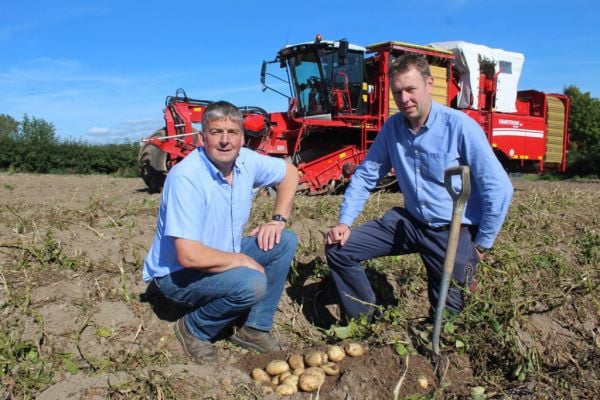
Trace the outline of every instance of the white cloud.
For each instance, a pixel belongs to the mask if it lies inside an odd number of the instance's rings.
[[[86,133],[86,135],[93,136],[99,136],[106,135],[110,130],[109,128],[97,127],[91,127]]]
[[[130,80],[121,76],[115,76],[106,74],[100,75],[87,71],[87,67],[76,60],[69,59],[35,58],[21,64],[11,66],[4,71],[0,71],[0,85],[4,85],[17,88],[28,87],[41,84],[53,87],[66,84],[79,84],[83,83],[121,85],[129,83]]]
[[[162,112],[166,96],[174,94],[179,87],[184,88],[190,98],[213,100],[228,100],[239,106],[249,105],[262,107],[269,111],[285,111],[287,104],[286,98],[268,92],[262,93],[258,73],[253,66],[239,66],[227,68],[218,68],[211,64],[192,69],[174,68],[162,71],[99,73],[92,67],[76,59],[40,57],[6,67],[0,66],[0,111],[19,119],[25,114],[43,119],[54,124],[58,137],[80,139],[96,143],[116,143],[140,141],[165,125]]]
[[[148,137],[156,130],[161,128],[163,124],[157,119],[148,119],[128,120],[116,123],[114,127],[93,127],[87,130],[82,139],[92,143],[128,143],[139,142],[144,138]]]

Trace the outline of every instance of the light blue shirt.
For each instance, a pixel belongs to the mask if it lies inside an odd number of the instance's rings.
[[[163,190],[154,239],[144,263],[143,276],[145,281],[172,273],[183,268],[177,261],[174,238],[182,238],[197,241],[209,247],[228,252],[239,252],[244,229],[250,213],[256,188],[274,185],[282,181],[285,177],[286,167],[283,160],[262,155],[246,148],[242,148],[235,162],[233,173],[233,185],[229,185],[222,174],[208,159],[203,148],[199,147],[197,151],[192,152],[169,171]]]
[[[444,185],[444,172],[447,168],[460,165],[470,166],[471,192],[466,205],[462,223],[479,225],[479,231],[474,242],[487,248],[492,246],[506,216],[513,194],[513,188],[509,178],[498,160],[479,125],[464,113],[434,102],[426,123],[415,136],[411,130],[404,116],[399,112],[386,121],[362,164],[357,168],[347,189],[341,206],[339,222],[351,226],[361,211],[370,194],[369,190],[393,168],[404,198],[405,207],[414,218],[434,228],[449,224],[452,216],[453,201]],[[460,191],[460,181],[458,177],[452,183]]]

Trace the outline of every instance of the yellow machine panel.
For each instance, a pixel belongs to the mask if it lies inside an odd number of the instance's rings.
[[[564,152],[564,140],[565,108],[563,102],[556,98],[548,96],[547,99],[547,144],[545,158],[545,163],[561,163]]]

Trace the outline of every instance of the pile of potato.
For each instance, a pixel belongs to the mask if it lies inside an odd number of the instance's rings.
[[[353,342],[344,344],[344,346],[333,345],[328,347],[326,351],[314,350],[309,352],[305,355],[295,353],[288,356],[287,361],[281,360],[271,360],[264,369],[256,368],[251,372],[252,379],[264,386],[265,392],[272,391],[274,386],[276,394],[283,395],[292,395],[299,391],[312,392],[317,391],[324,382],[327,376],[334,376],[340,374],[339,364],[347,355],[353,357],[364,355],[365,349],[361,344]]]

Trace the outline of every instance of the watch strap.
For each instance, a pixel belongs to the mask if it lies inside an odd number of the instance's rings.
[[[286,223],[287,222],[287,218],[280,214],[276,214],[272,216],[272,220]]]

